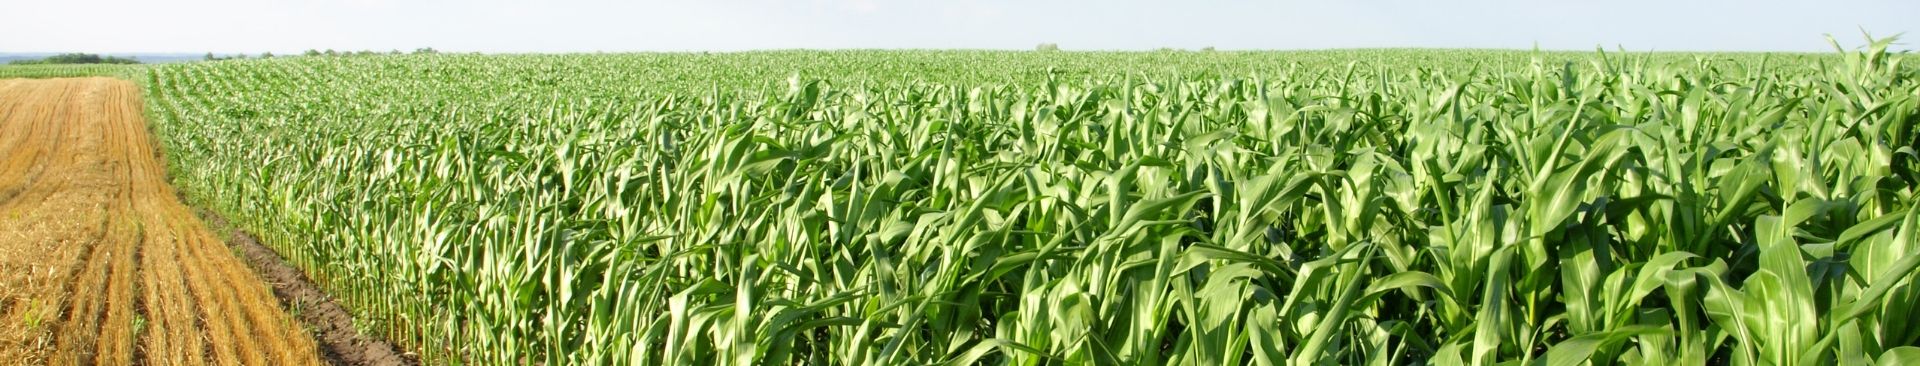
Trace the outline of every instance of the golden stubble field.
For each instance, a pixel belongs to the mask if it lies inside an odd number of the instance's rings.
[[[177,198],[146,128],[138,86],[111,77],[43,80],[0,79],[0,364],[302,365],[319,363],[313,339],[280,307],[267,286]]]

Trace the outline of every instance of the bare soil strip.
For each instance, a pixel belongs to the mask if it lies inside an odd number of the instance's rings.
[[[262,244],[250,234],[234,229],[224,218],[205,210],[196,210],[202,219],[219,232],[230,232],[226,243],[266,281],[285,308],[298,309],[293,315],[310,328],[318,343],[321,356],[330,363],[337,365],[362,366],[411,366],[419,363],[416,355],[401,352],[399,347],[363,332],[354,324],[351,313],[317,286],[298,269],[289,264],[276,252]]]
[[[0,80],[0,364],[103,365],[321,365],[314,340],[279,305],[270,289],[175,197],[145,125],[138,87],[124,80],[104,78],[34,80]]]

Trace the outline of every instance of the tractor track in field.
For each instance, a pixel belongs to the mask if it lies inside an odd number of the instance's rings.
[[[296,320],[280,307],[270,287],[199,220],[192,210],[177,200],[144,122],[139,88],[126,80],[106,78],[0,80],[0,364],[103,365],[147,364],[152,365],[322,365],[317,345]]]

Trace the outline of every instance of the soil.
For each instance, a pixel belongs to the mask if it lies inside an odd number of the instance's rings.
[[[273,288],[273,292],[287,308],[302,309],[295,315],[310,328],[319,344],[321,356],[335,365],[372,366],[410,366],[419,364],[416,355],[399,351],[398,347],[359,330],[354,323],[350,312],[322,290],[299,270],[284,261],[282,257],[246,232],[233,230],[226,242]],[[224,219],[202,209],[201,214],[206,221],[219,228],[229,227]]]

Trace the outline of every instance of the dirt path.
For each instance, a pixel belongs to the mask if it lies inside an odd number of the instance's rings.
[[[320,365],[313,339],[281,308],[269,288],[180,202],[165,181],[165,170],[147,133],[138,86],[116,78],[0,80],[0,364],[103,365]]]

